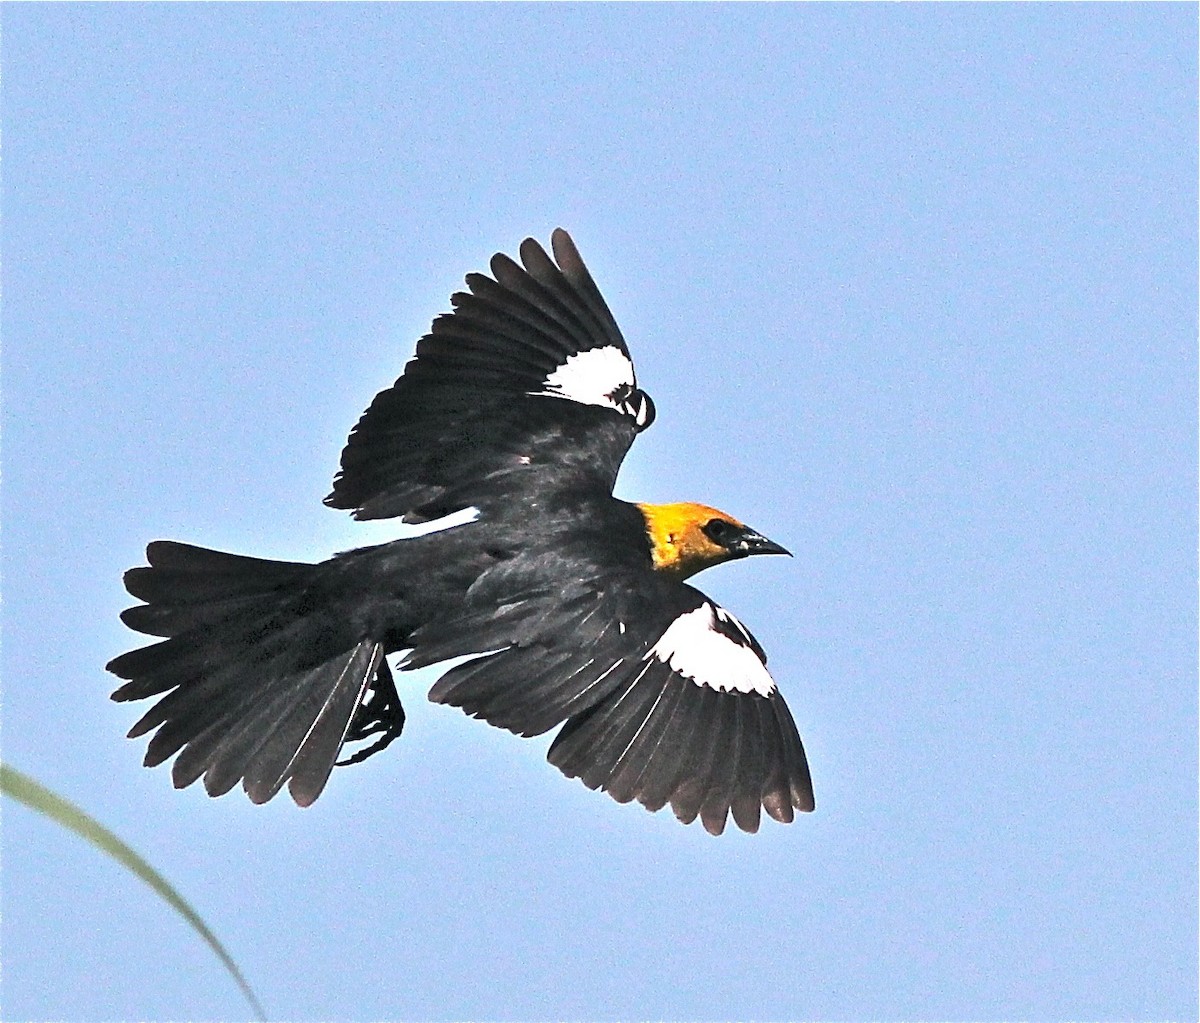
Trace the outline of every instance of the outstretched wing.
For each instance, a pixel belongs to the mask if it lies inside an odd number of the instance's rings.
[[[807,761],[794,721],[769,672],[762,648],[736,618],[694,588],[664,579],[650,588],[610,584],[602,590],[584,584],[512,601],[490,618],[484,612],[417,630],[414,650],[402,667],[415,667],[471,652],[492,651],[452,668],[432,687],[430,698],[522,735],[535,735],[564,723],[547,756],[559,769],[623,803],[636,799],[653,812],[670,803],[679,819],[688,824],[699,816],[709,833],[722,833],[730,811],[741,830],[757,831],[761,808],[779,822],[791,822],[795,810],[810,811],[815,806]]]
[[[326,505],[352,510],[358,520],[402,516],[408,521],[422,521],[462,509],[567,487],[610,494],[621,462],[637,433],[652,423],[655,406],[637,386],[634,368],[621,333],[569,235],[559,228],[552,234],[553,261],[533,238],[520,246],[523,267],[501,253],[491,259],[492,277],[472,273],[465,278],[469,291],[452,295],[453,312],[437,317],[397,382],[377,395],[352,432],[341,458],[341,467]]]

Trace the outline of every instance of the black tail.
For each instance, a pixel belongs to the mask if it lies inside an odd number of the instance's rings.
[[[353,620],[323,594],[321,566],[257,559],[161,540],[147,547],[148,566],[127,571],[124,582],[131,595],[147,603],[127,609],[121,617],[132,629],[166,639],[115,658],[106,668],[128,682],[113,693],[114,701],[131,701],[165,694],[128,732],[131,739],[158,728],[148,745],[144,764],[154,767],[179,752],[171,771],[175,786],[182,788],[202,777],[210,796],[227,792],[240,780],[253,803],[269,801],[286,783],[295,802],[305,807],[320,796],[344,743],[376,736],[375,743],[345,762],[360,761],[398,736],[404,719],[380,640],[354,632]]]

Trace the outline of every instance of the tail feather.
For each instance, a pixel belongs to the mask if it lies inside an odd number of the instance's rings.
[[[323,790],[349,731],[357,709],[361,704],[369,682],[374,678],[379,664],[385,658],[381,644],[365,641],[354,652],[342,671],[338,681],[306,736],[305,741],[289,764],[288,787],[293,800],[300,806],[310,805]]]
[[[161,697],[130,730],[130,738],[152,732],[144,763],[152,767],[178,754],[171,773],[175,786],[184,787],[203,777],[208,793],[219,796],[240,782],[254,803],[266,802],[287,785],[296,803],[309,806],[322,792],[343,745],[368,730],[385,733],[386,742],[398,734],[404,721],[387,668],[383,641],[355,631],[353,600],[323,584],[322,566],[249,558],[162,540],[147,548],[148,565],[125,573],[127,590],[148,603],[127,610],[122,617],[131,627],[162,640],[111,660],[108,669],[127,681],[112,694],[116,701]],[[378,688],[384,697],[364,707],[364,699]]]
[[[110,661],[107,670],[129,681],[111,694],[115,702],[141,700],[182,686],[191,691],[198,685],[215,696],[218,690],[244,684],[245,676],[283,676],[294,663],[305,638],[302,634],[291,636],[281,628],[259,638],[239,635],[234,625],[184,634],[132,651]]]
[[[250,759],[267,739],[274,724],[296,697],[296,687],[284,685],[277,688],[265,698],[255,700],[252,695],[243,701],[240,707],[231,709],[227,717],[204,730],[181,751],[172,768],[172,780],[177,788],[184,788],[203,776],[206,791],[213,796],[223,795],[242,780]]]
[[[173,606],[183,606],[245,595],[258,595],[272,588],[293,586],[311,576],[313,566],[305,563],[274,561],[233,554],[172,541],[155,541],[148,545],[146,554],[149,567],[137,567],[126,572],[124,579],[127,590],[138,599]]]
[[[147,635],[163,637],[172,637],[191,630],[212,628],[228,620],[252,611],[261,601],[261,597],[256,595],[214,599],[207,603],[195,603],[174,605],[162,604],[142,604],[125,609],[120,617],[129,628]]]
[[[194,733],[221,717],[234,702],[241,703],[248,694],[233,691],[238,680],[227,672],[214,676],[195,679],[191,683],[174,688],[153,705],[143,715],[128,731],[127,738],[138,738],[162,726],[166,726],[153,737],[161,744],[170,728],[168,722],[188,722],[188,731]],[[171,755],[175,749],[155,758],[147,757],[147,766],[154,766]]]
[[[206,791],[213,796],[221,795],[229,791],[241,779],[249,753],[262,742],[261,728],[252,728],[258,722],[253,718],[244,718],[232,726],[226,720],[218,720],[197,733],[179,753],[172,766],[171,777],[175,788],[185,788],[203,777]]]
[[[298,684],[301,692],[251,757],[244,771],[244,788],[254,803],[266,802],[278,792],[285,782],[291,781],[290,790],[298,805],[309,805],[320,793],[332,769],[355,710],[382,656],[380,644],[364,639],[353,651],[308,672]]]

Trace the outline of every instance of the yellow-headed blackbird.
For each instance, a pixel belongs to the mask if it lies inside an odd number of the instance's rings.
[[[626,343],[567,232],[552,234],[553,259],[531,238],[519,247],[523,266],[500,253],[491,260],[492,277],[472,273],[392,387],[379,393],[351,433],[327,504],[363,519],[398,517],[412,524],[475,508],[475,519],[446,529],[337,555],[318,565],[261,560],[164,540],[148,545],[147,562],[124,575],[128,593],[145,602],[122,613],[128,627],[163,640],[117,657],[107,668],[126,681],[112,696],[118,702],[160,697],[128,734],[150,733],[147,767],[177,754],[171,774],[178,788],[200,779],[215,797],[240,782],[256,804],[271,799],[286,783],[296,804],[312,804],[337,764],[362,760],[398,737],[405,721],[386,655],[407,650],[397,667],[407,670],[473,654],[443,674],[428,696],[523,736],[562,726],[547,755],[561,771],[624,802],[636,799],[653,812],[669,802],[680,820],[720,834],[730,812],[740,829],[756,831],[761,807],[781,823],[814,806],[808,765],[793,719],[766,667],[764,650],[740,621],[683,580],[704,568],[748,555],[788,552],[726,513],[699,504],[635,505],[611,496],[618,469],[635,436],[654,421],[654,404],[638,386]],[[372,741],[340,762],[344,745]]]

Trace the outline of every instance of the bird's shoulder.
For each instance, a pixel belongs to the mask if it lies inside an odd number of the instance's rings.
[[[412,637],[416,650],[411,661],[425,663],[482,650],[534,644],[544,648],[587,650],[612,659],[645,655],[653,648],[667,660],[684,660],[694,667],[700,662],[688,653],[693,647],[709,652],[732,645],[745,650],[763,666],[763,678],[756,683],[764,691],[772,685],[765,672],[766,656],[758,642],[730,613],[676,575],[656,569],[644,519],[638,507],[615,498],[588,500],[559,494],[547,499],[533,499],[521,509],[510,505],[484,514],[460,533],[460,554],[470,551],[476,573],[460,604],[445,616],[426,622]],[[724,688],[718,669],[711,684]]]

